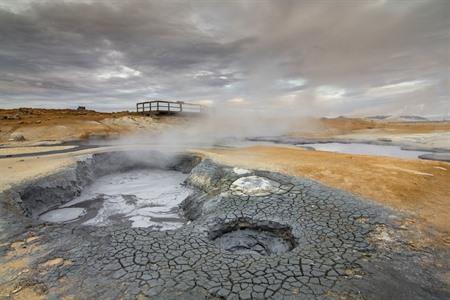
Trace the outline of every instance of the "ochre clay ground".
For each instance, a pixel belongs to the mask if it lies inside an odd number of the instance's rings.
[[[320,119],[308,118],[300,120],[298,122],[292,130],[291,135],[309,136],[330,137],[334,136],[367,132],[367,133],[374,132],[390,134],[418,134],[438,132],[446,132],[450,131],[450,122],[409,122],[372,120],[363,118],[352,118],[341,117],[337,118],[322,118]]]
[[[353,155],[278,147],[255,146],[241,149],[222,149],[202,150],[201,153],[214,160],[221,163],[240,167],[261,169],[279,172],[297,176],[304,176],[316,180],[333,187],[345,190],[376,201],[391,207],[413,213],[423,222],[433,225],[443,234],[442,238],[450,245],[450,222],[448,215],[450,208],[450,163],[416,160],[410,160],[393,158],[358,155]]]
[[[141,115],[133,112],[123,112],[107,113],[88,110],[81,111],[66,109],[40,109],[22,108],[20,109],[0,109],[0,143],[17,146],[46,140],[50,140],[63,141],[85,139],[98,136],[102,137],[115,136],[131,132],[137,132],[141,130],[148,132],[158,132],[174,125],[181,124],[188,121],[185,117],[163,116],[154,116],[150,117]],[[22,142],[18,142],[10,141],[15,135],[22,135],[26,140]]]
[[[299,176],[304,176],[321,182],[327,185],[354,193],[390,207],[412,213],[414,217],[408,220],[414,225],[435,228],[438,234],[431,242],[450,247],[450,222],[448,215],[450,208],[450,163],[343,154],[297,149],[289,147],[256,146],[247,148],[225,149],[203,149],[194,151],[221,163],[246,168],[269,170]],[[162,131],[166,128],[188,122],[182,118],[162,117],[143,117],[130,112],[114,113],[101,113],[89,111],[22,109],[0,110],[0,143],[15,148],[2,148],[0,154],[32,153],[47,150],[61,150],[62,146],[46,147],[25,147],[44,140],[60,140],[81,139],[99,135],[106,136],[138,131]],[[309,119],[301,121],[290,134],[295,136],[318,137],[326,137],[389,138],[403,142],[415,137],[426,146],[446,146],[449,142],[450,122],[407,123],[401,122],[384,122],[359,119],[339,118],[335,119]],[[20,182],[53,173],[74,164],[79,156],[95,152],[112,150],[113,146],[51,155],[36,155],[29,157],[0,159],[0,191]],[[28,256],[43,255],[49,250],[41,247],[38,241],[31,234],[28,239],[15,241],[7,254],[10,262],[0,266],[0,276],[13,276],[30,271]],[[23,282],[16,286],[8,285],[0,286],[0,295],[14,294],[14,299],[44,299],[45,292],[33,282]],[[40,265],[40,273],[55,265],[70,263],[59,258]],[[27,140],[23,142],[9,142],[12,133],[22,133]],[[428,238],[419,235],[419,240]]]
[[[393,143],[416,148],[438,148],[450,151],[450,122],[412,122],[388,121],[383,121],[360,118],[348,118],[341,117],[329,119],[325,118],[317,119],[310,118],[302,119],[292,126],[291,131],[287,134],[293,137],[301,137],[342,140],[389,141]]]
[[[266,169],[294,175],[305,176],[335,187],[369,198],[392,207],[414,213],[423,222],[435,226],[449,243],[450,222],[447,217],[450,207],[450,164],[439,162],[341,154],[316,151],[306,151],[285,147],[259,147],[224,150],[222,149],[201,150],[202,153],[222,163],[250,168]],[[85,138],[98,135],[104,136],[123,135],[132,132],[160,132],[172,126],[187,124],[190,120],[181,117],[165,116],[146,117],[131,112],[103,113],[90,111],[34,109],[0,110],[0,141],[4,146],[15,147],[1,149],[2,154],[12,154],[44,151],[39,147],[25,148],[40,142],[51,140],[60,141]],[[400,142],[411,142],[426,147],[450,147],[450,122],[411,122],[381,121],[353,118],[341,118],[323,119],[302,119],[294,126],[290,134],[294,136],[315,137],[334,137],[376,139],[388,138]],[[1,175],[0,186],[4,187],[15,182],[50,173],[74,162],[75,153],[5,159],[0,160],[0,169]],[[14,133],[22,133],[26,139],[25,143],[8,141]],[[50,147],[43,149],[56,150],[60,146]],[[80,154],[92,151],[76,152]]]

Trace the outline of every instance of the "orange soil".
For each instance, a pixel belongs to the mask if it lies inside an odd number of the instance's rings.
[[[355,118],[343,118],[325,119],[325,118],[320,120],[323,125],[330,128],[334,128],[343,132],[344,133],[351,131],[369,129],[381,129],[398,132],[399,133],[422,133],[431,132],[439,130],[443,130],[447,131],[450,130],[450,122],[407,122],[385,121],[378,121],[365,119]]]
[[[23,134],[27,141],[58,140],[85,139],[91,136],[108,136],[137,130],[140,128],[148,128],[153,129],[162,124],[162,126],[167,125],[176,124],[184,118],[177,117],[159,116],[146,117],[134,112],[125,111],[121,112],[106,113],[89,110],[55,109],[46,109],[21,108],[17,109],[0,109],[0,142],[8,142],[13,133]]]
[[[91,134],[109,134],[115,132],[119,132],[117,128],[109,128],[98,123],[95,123],[108,118],[119,118],[131,114],[127,112],[111,113],[102,113],[88,110],[82,111],[66,109],[43,109],[21,108],[19,109],[10,109],[0,110],[0,142],[7,142],[13,132],[31,131],[33,133],[26,136],[27,140],[59,139],[58,131],[65,132],[69,135],[73,128],[75,128],[76,136],[69,136],[66,138],[80,138],[87,137]],[[57,126],[67,126],[71,129],[59,128]],[[42,136],[41,132],[47,132],[49,133]]]
[[[450,164],[441,162],[398,159],[394,158],[344,154],[277,147],[257,146],[239,149],[217,149],[198,151],[222,164],[275,171],[293,175],[304,176],[321,182],[326,185],[349,191],[353,193],[376,201],[391,207],[413,213],[422,221],[429,225],[434,225],[444,236],[444,240],[449,244],[450,222],[448,215],[450,208]]]
[[[106,113],[89,110],[56,109],[46,109],[24,108],[18,109],[0,109],[0,118],[2,125],[10,125],[10,126],[43,124],[48,125],[57,125],[63,123],[68,123],[71,121],[98,121],[110,117],[118,117],[136,114],[135,113],[125,112]]]
[[[362,132],[382,132],[392,134],[429,133],[443,131],[450,131],[450,122],[409,122],[387,121],[372,120],[361,118],[352,118],[340,117],[338,118],[304,119],[297,124],[296,123],[295,129],[291,131],[291,135],[326,137],[330,137],[336,135],[341,135]]]

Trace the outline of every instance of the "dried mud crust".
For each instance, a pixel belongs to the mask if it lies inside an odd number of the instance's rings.
[[[146,228],[77,226],[72,224],[35,227],[36,234],[51,253],[34,261],[36,265],[56,257],[71,261],[38,276],[38,282],[47,288],[49,296],[62,296],[75,295],[80,298],[92,297],[101,299],[149,297],[153,299],[207,299],[224,298],[235,299],[292,298],[296,299],[321,298],[348,298],[443,299],[449,296],[448,287],[435,276],[440,270],[423,262],[430,260],[434,254],[408,247],[392,221],[403,217],[396,213],[344,192],[324,186],[314,181],[268,172],[253,171],[236,173],[230,168],[205,160],[193,169],[187,182],[199,192],[186,200],[181,207],[192,222],[179,230],[162,232]],[[224,233],[249,230],[277,233],[281,239],[292,241],[291,250],[278,253],[231,252],[218,246],[215,240]],[[251,176],[260,178],[271,184],[261,193],[252,186],[236,187],[236,180]],[[37,273],[24,275],[36,279]],[[244,241],[247,235],[235,237]],[[59,285],[64,277],[64,289]]]

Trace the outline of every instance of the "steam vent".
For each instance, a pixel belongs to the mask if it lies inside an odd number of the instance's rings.
[[[448,295],[446,288],[435,281],[436,269],[430,265],[419,263],[428,260],[430,253],[403,242],[408,232],[396,229],[404,215],[350,194],[301,177],[293,177],[272,172],[228,167],[194,155],[181,153],[169,158],[160,152],[138,151],[134,152],[108,152],[86,156],[72,168],[13,187],[1,194],[2,253],[9,253],[8,241],[16,246],[17,262],[24,256],[30,266],[29,271],[17,275],[22,285],[45,298],[106,299],[409,299],[445,299]],[[398,271],[409,275],[400,277]],[[9,261],[1,267],[10,267]],[[14,279],[4,277],[3,282]]]

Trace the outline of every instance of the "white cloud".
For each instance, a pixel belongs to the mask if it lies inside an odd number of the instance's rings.
[[[414,92],[428,87],[433,83],[428,80],[415,80],[413,81],[406,81],[394,84],[385,85],[371,88],[367,90],[366,95],[374,97],[383,97],[396,95],[401,94]]]
[[[337,86],[327,85],[323,85],[318,87],[315,89],[315,94],[318,99],[323,100],[338,100],[342,99],[345,95],[347,91],[343,88]]]
[[[283,79],[277,80],[277,85],[283,88],[299,88],[304,86],[307,82],[308,81],[304,78],[298,77],[300,78],[288,79]]]
[[[213,76],[214,74],[213,72],[205,70],[202,70],[194,72],[193,77],[196,78],[201,78],[209,76]]]
[[[122,65],[110,70],[105,70],[101,71],[96,75],[97,79],[102,80],[107,80],[115,78],[126,79],[133,77],[136,77],[141,76],[141,72],[138,70]]]

